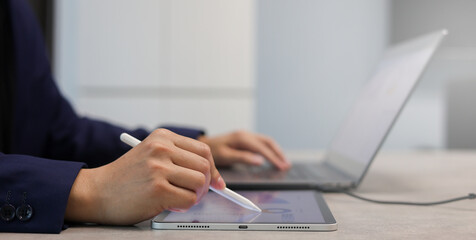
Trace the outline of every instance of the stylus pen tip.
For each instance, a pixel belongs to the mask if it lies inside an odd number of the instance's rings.
[[[260,208],[251,201],[250,200],[245,198],[243,202],[239,203],[238,204],[245,208],[246,208],[253,211],[260,212],[261,214],[262,210]]]
[[[229,200],[245,208],[255,211],[261,212],[261,209],[254,204],[253,202],[237,193],[227,188],[220,190],[213,188],[215,187],[210,186],[209,188],[216,193]]]
[[[254,208],[250,210],[253,210],[261,213],[263,211],[259,208],[260,207],[254,206]]]

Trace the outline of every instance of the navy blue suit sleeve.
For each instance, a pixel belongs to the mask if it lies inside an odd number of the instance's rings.
[[[33,214],[30,220],[26,222],[22,222],[16,218],[9,222],[0,222],[0,232],[32,232],[59,233],[63,228],[65,210],[70,190],[73,183],[79,171],[84,165],[84,163],[61,161],[44,159],[25,155],[13,155],[0,153],[0,198],[3,202],[7,196],[7,192],[11,190],[11,196],[8,202],[16,207],[21,206],[24,202],[33,207]],[[24,192],[26,198],[24,201]]]
[[[164,128],[169,130],[177,134],[191,138],[196,139],[201,136],[206,134],[205,133],[203,130],[193,128],[189,128],[172,126],[164,125],[165,126],[161,126],[161,128]]]

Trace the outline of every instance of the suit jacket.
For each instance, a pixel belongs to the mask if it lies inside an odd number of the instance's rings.
[[[39,27],[28,5],[23,0],[10,0],[9,4],[12,28],[12,36],[14,44],[15,87],[13,116],[0,116],[13,118],[11,149],[8,154],[0,152],[0,207],[7,202],[15,207],[19,207],[23,204],[29,204],[33,210],[32,216],[26,221],[20,221],[17,217],[10,221],[5,221],[0,218],[0,231],[58,233],[64,228],[64,214],[70,190],[80,169],[87,166],[96,167],[109,163],[126,152],[130,148],[119,140],[119,135],[123,132],[127,132],[140,139],[144,138],[150,133],[143,129],[128,130],[105,122],[78,116],[66,99],[62,96],[54,82],[42,37]],[[170,130],[188,137],[195,138],[204,133],[200,130],[168,126]]]

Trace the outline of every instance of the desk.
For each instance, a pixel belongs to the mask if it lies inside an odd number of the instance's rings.
[[[211,239],[222,239],[226,240],[243,239],[269,239],[276,240],[283,239],[287,240],[292,239],[474,239],[476,235],[476,200],[468,200],[437,206],[428,207],[380,205],[361,201],[342,194],[332,193],[325,193],[325,198],[339,225],[337,231],[333,232],[249,232],[227,231],[163,230],[151,230],[149,220],[133,226],[125,227],[103,226],[74,226],[57,235],[41,234],[18,234],[0,233],[0,239],[32,239],[36,240],[47,239],[134,239],[138,240],[155,239],[171,240],[176,239],[190,240]],[[419,201],[435,201],[464,195],[470,192],[476,192],[476,152],[457,152],[423,151],[421,152],[385,152],[378,155],[357,193],[372,198],[384,200]]]

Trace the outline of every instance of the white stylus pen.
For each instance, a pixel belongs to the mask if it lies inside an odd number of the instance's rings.
[[[216,189],[211,186],[208,188],[223,197],[243,207],[254,211],[261,212],[262,212],[262,210],[252,202],[248,199],[237,193],[227,188],[226,188],[222,190]],[[127,144],[132,147],[134,147],[140,143],[141,141],[126,133],[122,133],[120,136],[121,141]]]

